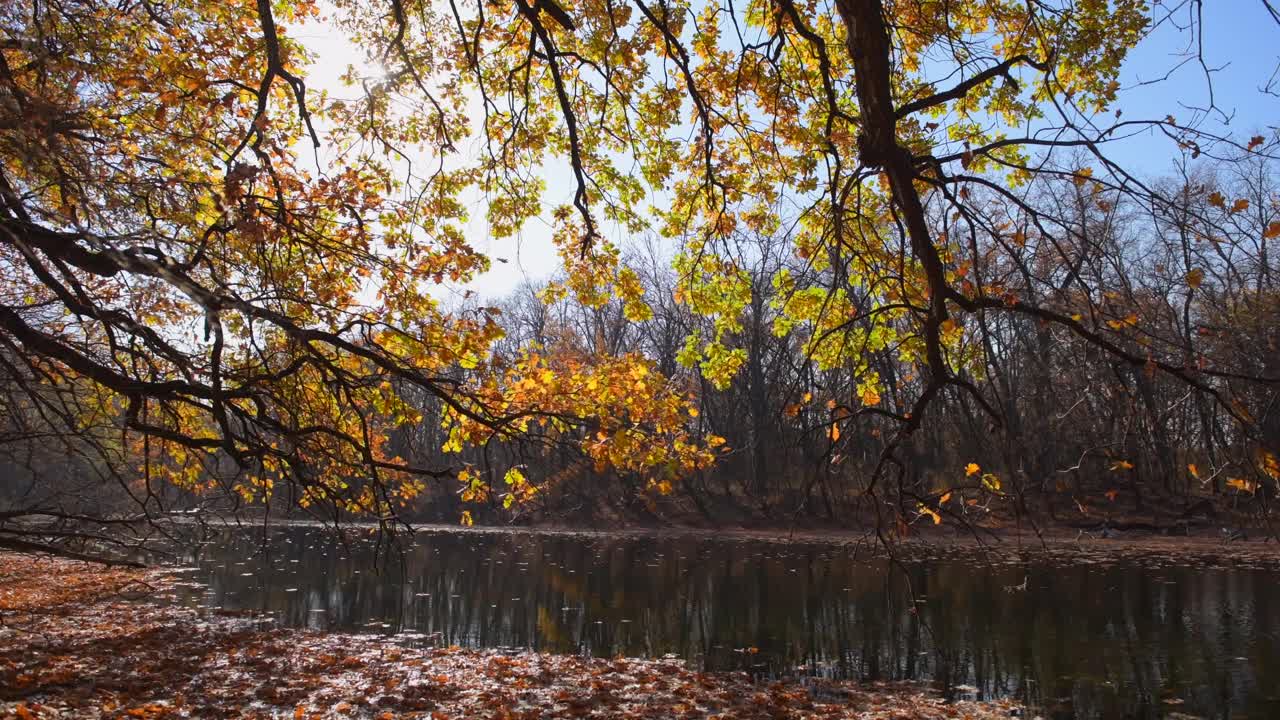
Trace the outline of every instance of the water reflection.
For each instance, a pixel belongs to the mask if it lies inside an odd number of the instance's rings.
[[[269,612],[283,625],[410,634],[439,645],[523,647],[556,652],[655,656],[672,652],[711,669],[741,669],[768,675],[797,673],[871,680],[933,679],[953,695],[1018,695],[1048,717],[1163,717],[1178,713],[1212,717],[1280,717],[1280,589],[1275,572],[1117,567],[996,567],[953,560],[912,564],[890,573],[886,563],[831,546],[786,545],[680,537],[668,539],[533,534],[423,533],[402,553],[378,553],[374,539],[341,540],[319,530],[291,528],[264,539],[235,533],[207,547],[201,565],[207,589],[188,600],[208,607]]]

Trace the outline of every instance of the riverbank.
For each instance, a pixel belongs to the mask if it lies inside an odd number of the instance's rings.
[[[822,528],[772,528],[667,526],[663,527],[627,526],[599,529],[544,524],[464,526],[426,523],[412,525],[413,535],[560,537],[590,539],[621,539],[638,538],[684,539],[696,542],[826,546],[851,550],[856,555],[864,553],[869,557],[891,555],[903,561],[930,561],[952,559],[998,565],[1033,563],[1056,565],[1135,565],[1147,567],[1190,567],[1231,570],[1247,569],[1280,570],[1280,543],[1263,534],[1243,538],[1218,534],[1168,535],[1137,531],[1085,532],[1062,527],[1047,528],[1038,532],[1025,528],[956,527],[920,525],[904,537],[877,534],[874,529]],[[333,525],[311,521],[273,518],[265,521],[273,528],[300,527],[335,532]],[[340,532],[351,538],[381,532],[375,523],[345,522]],[[261,524],[251,525],[219,519],[205,519],[212,527],[263,529]]]
[[[177,579],[173,572],[103,567],[74,561],[0,553],[0,717],[35,718],[500,718],[594,717],[601,718],[968,718],[982,720],[1010,717],[1016,706],[1009,701],[949,703],[918,685],[862,685],[846,682],[755,682],[744,673],[701,673],[674,659],[597,659],[527,652],[407,647],[386,637],[275,629],[247,617],[198,615],[195,611],[164,602]]]

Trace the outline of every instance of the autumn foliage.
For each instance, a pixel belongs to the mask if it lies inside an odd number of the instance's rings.
[[[1218,134],[1195,120],[1120,117],[1124,60],[1176,13],[1144,2],[847,0],[750,2],[389,2],[119,3],[10,3],[0,13],[0,361],[9,448],[61,444],[86,474],[118,486],[147,513],[206,501],[300,508],[326,519],[365,514],[390,525],[432,483],[444,479],[470,503],[526,504],[546,492],[573,457],[660,497],[739,449],[760,458],[768,396],[751,399],[756,425],[737,448],[698,417],[707,400],[763,370],[752,360],[767,336],[783,339],[806,369],[775,404],[823,448],[808,460],[825,478],[859,455],[857,493],[881,524],[942,523],[952,488],[912,471],[923,451],[913,446],[939,406],[949,405],[1021,442],[1009,386],[1000,384],[1011,337],[1104,359],[1119,373],[1174,383],[1225,424],[1205,422],[1207,456],[1229,487],[1252,496],[1276,483],[1275,363],[1232,352],[1233,342],[1275,349],[1274,241],[1280,233],[1273,190],[1255,182],[1256,198],[1187,174],[1171,185],[1146,181],[1108,155],[1115,139],[1148,130],[1188,164],[1206,153],[1268,176],[1275,138]],[[470,218],[479,212],[490,238],[514,237],[533,222],[549,223],[563,272],[538,295],[543,306],[567,303],[644,327],[670,302],[686,320],[672,359],[591,339],[501,345],[515,329],[497,308],[443,300],[490,268]],[[350,73],[342,98],[311,86],[301,28],[320,26],[353,42],[380,74]],[[948,458],[950,477],[967,478],[960,509],[1011,499],[1060,468],[1016,466],[966,474],[973,457]],[[1142,217],[1163,286],[1126,284],[1117,213]],[[646,282],[616,237],[657,238],[669,255],[670,283]],[[407,453],[401,442],[425,422],[442,427],[432,451]],[[565,462],[485,461],[493,446]],[[79,515],[50,497],[15,510]],[[1135,459],[1115,447],[1099,455],[1114,466]]]

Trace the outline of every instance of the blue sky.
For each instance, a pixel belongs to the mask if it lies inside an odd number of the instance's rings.
[[[1266,95],[1259,90],[1275,81],[1275,91],[1280,95],[1280,77],[1274,77],[1280,56],[1280,25],[1269,16],[1261,0],[1206,0],[1203,21],[1203,55],[1212,80],[1214,102],[1221,112],[1200,113],[1190,107],[1208,107],[1210,94],[1204,70],[1194,58],[1179,68],[1166,81],[1139,87],[1138,82],[1160,79],[1197,48],[1191,33],[1167,24],[1159,28],[1131,53],[1124,66],[1119,106],[1127,119],[1158,119],[1172,114],[1181,125],[1199,119],[1201,129],[1246,140],[1254,134],[1271,135],[1280,120],[1280,97]],[[1154,175],[1170,170],[1176,149],[1165,137],[1152,135],[1112,150],[1125,165]],[[1181,21],[1188,19],[1185,10],[1175,17]]]

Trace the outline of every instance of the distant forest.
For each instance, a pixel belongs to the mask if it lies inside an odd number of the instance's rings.
[[[979,310],[955,328],[964,349],[962,388],[938,394],[921,425],[899,449],[884,495],[910,522],[948,520],[1092,527],[1138,522],[1177,532],[1202,526],[1255,524],[1266,531],[1276,492],[1273,461],[1239,429],[1242,418],[1256,423],[1267,443],[1280,441],[1280,316],[1277,186],[1274,164],[1246,156],[1234,161],[1185,161],[1182,174],[1155,181],[1182,204],[1152,208],[1088,183],[1052,178],[1034,183],[1028,192],[1053,210],[1055,242],[1028,243],[972,269],[987,287],[1037,305],[1049,318]],[[622,254],[622,264],[635,271],[653,316],[634,320],[616,296],[593,306],[543,285],[525,285],[497,304],[503,336],[493,347],[495,367],[514,365],[532,349],[569,362],[637,353],[690,398],[696,433],[724,439],[716,463],[655,487],[645,474],[616,471],[580,451],[595,431],[590,423],[569,434],[524,433],[445,454],[449,434],[440,401],[406,383],[401,392],[422,418],[390,433],[390,450],[413,466],[467,466],[474,481],[438,480],[401,508],[402,519],[452,523],[466,510],[478,522],[796,525],[863,528],[876,519],[864,500],[884,450],[925,384],[913,355],[910,321],[890,323],[897,340],[877,343],[871,319],[851,316],[839,329],[841,343],[857,341],[856,361],[829,362],[815,348],[831,341],[811,324],[789,321],[788,308],[806,288],[826,288],[833,278],[795,255],[787,236],[735,235],[733,259],[749,279],[750,299],[724,344],[744,356],[741,368],[719,387],[702,373],[688,338],[715,334],[714,322],[675,300],[680,279],[658,242],[637,243]],[[112,484],[104,485],[89,444],[70,455],[11,412],[5,442],[4,488],[9,504],[52,486],[92,508],[112,497],[123,513],[132,505]],[[175,511],[203,507],[204,498],[161,486],[156,500]],[[503,503],[512,490],[504,475],[515,467],[538,489],[518,504]],[[1086,307],[1096,333],[1052,322]],[[883,383],[872,412],[862,402],[868,374]],[[1081,286],[1097,289],[1100,300],[1090,308],[1079,295]],[[998,207],[998,199],[974,195],[974,207]],[[210,509],[232,510],[226,496],[217,496]],[[1180,360],[1173,368],[1157,368],[1157,357]],[[1225,365],[1233,372],[1207,375],[1199,370]],[[281,501],[276,511],[289,516],[293,504]]]
[[[1280,187],[1274,164],[1245,157],[1236,162],[1184,162],[1181,174],[1154,180],[1181,204],[1152,208],[1089,184],[1059,178],[1035,183],[1027,192],[1053,211],[1055,241],[1016,245],[1006,257],[990,256],[972,272],[980,283],[1043,309],[1046,317],[979,311],[955,327],[966,356],[960,378],[971,387],[941,393],[901,451],[884,493],[912,519],[920,505],[962,518],[1058,522],[1090,527],[1137,517],[1172,531],[1202,524],[1221,509],[1261,521],[1277,494],[1274,461],[1240,430],[1241,419],[1256,423],[1268,447],[1280,442],[1280,254],[1277,250]],[[570,446],[496,443],[464,453],[492,490],[485,518],[496,523],[515,517],[571,521],[583,515],[653,522],[867,525],[865,494],[887,444],[925,385],[913,356],[909,323],[895,323],[897,341],[876,343],[872,321],[852,316],[840,330],[841,343],[858,342],[855,361],[827,363],[814,345],[835,342],[808,324],[794,324],[785,312],[802,288],[827,288],[833,279],[794,255],[786,236],[735,237],[735,261],[748,274],[751,298],[727,344],[746,353],[743,365],[722,388],[714,386],[687,357],[688,338],[714,334],[713,323],[673,300],[680,278],[655,247],[630,247],[622,262],[637,272],[654,313],[651,319],[633,322],[618,299],[594,308],[568,298],[546,304],[544,287],[522,287],[499,305],[507,335],[496,346],[497,356],[511,362],[532,345],[569,357],[640,352],[694,397],[697,430],[724,438],[728,450],[714,465],[680,479],[668,496],[648,492],[642,478],[601,469]],[[446,438],[428,402],[425,421],[395,436],[407,457],[432,463]],[[555,486],[515,513],[501,511],[504,470],[514,466]],[[455,488],[443,484],[414,508],[426,518],[448,520],[462,510]],[[982,490],[988,472],[1002,491],[968,507],[959,501],[967,490]],[[873,412],[860,402],[870,374],[883,383]],[[1096,333],[1053,323],[1053,316],[1078,317],[1083,309]],[[999,213],[999,198],[973,194],[968,202]],[[1101,301],[1089,308],[1079,288],[1095,288]],[[777,279],[784,272],[795,285],[780,289]],[[1030,230],[1008,220],[1013,237]],[[932,217],[932,227],[946,228],[946,218]],[[1201,373],[1230,366],[1230,374]]]

